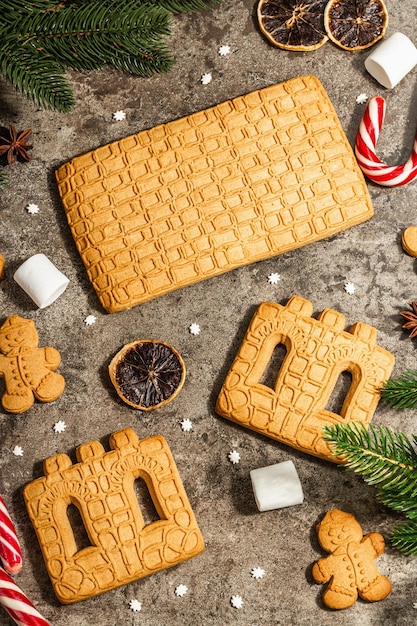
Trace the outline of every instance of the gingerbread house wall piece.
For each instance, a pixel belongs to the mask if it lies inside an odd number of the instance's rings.
[[[66,454],[59,454],[46,460],[44,464],[44,476],[28,484],[23,491],[28,512],[38,538],[50,578],[59,602],[67,604],[90,598],[161,570],[175,565],[202,552],[204,548],[204,542],[167,443],[163,437],[155,436],[139,441],[134,431],[128,428],[110,435],[110,451],[106,452],[97,440],[77,448],[77,462],[74,466]],[[134,489],[134,482],[139,477],[145,481],[160,519],[145,525]],[[88,547],[78,550],[67,512],[71,503],[77,507],[91,543]]]
[[[316,319],[311,317],[313,310],[312,303],[295,294],[284,307],[280,304],[264,302],[258,308],[248,328],[241,346],[223,384],[216,403],[216,412],[223,417],[305,452],[335,462],[341,462],[331,452],[321,435],[325,424],[357,422],[369,425],[378,403],[382,384],[391,374],[394,364],[394,355],[376,345],[376,329],[364,323],[357,323],[345,332],[345,317],[333,309],[324,309]],[[346,371],[350,372],[352,380],[339,415],[326,409],[339,376]],[[260,381],[277,345],[285,345],[286,354],[276,377],[274,389]]]
[[[57,184],[72,235],[91,282],[104,308],[111,313],[127,309],[175,290],[322,239],[371,218],[373,210],[366,182],[334,108],[323,86],[316,76],[297,77],[224,102],[210,108],[130,136],[74,158],[56,171]]]

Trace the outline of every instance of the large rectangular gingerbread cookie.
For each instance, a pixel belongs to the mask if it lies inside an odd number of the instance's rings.
[[[56,170],[57,182],[73,237],[101,303],[109,313],[129,308],[166,293],[241,266],[265,259],[326,237],[370,218],[373,212],[365,181],[333,107],[321,83],[313,76],[303,76],[253,92],[183,118],[138,133],[75,158]]]

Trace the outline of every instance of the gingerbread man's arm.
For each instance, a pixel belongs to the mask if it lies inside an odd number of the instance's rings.
[[[59,351],[52,347],[48,346],[42,349],[44,354],[44,366],[51,370],[56,370],[59,366],[61,362],[61,357]]]
[[[380,556],[384,551],[385,547],[385,541],[383,536],[380,533],[374,532],[366,535],[362,538],[361,544],[367,545],[372,548],[375,553],[376,557]]]
[[[313,564],[312,571],[312,575],[316,583],[322,584],[327,582],[331,579],[332,575],[328,571],[326,567],[326,562],[327,564],[328,557],[320,559]]]

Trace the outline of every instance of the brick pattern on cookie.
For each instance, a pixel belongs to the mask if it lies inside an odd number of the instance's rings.
[[[181,119],[143,131],[75,158],[58,169],[55,176],[74,240],[103,307],[110,312],[126,309],[171,291],[324,238],[370,218],[373,210],[365,181],[333,107],[321,83],[314,76],[303,76],[250,93]]]
[[[110,435],[110,451],[106,452],[100,442],[94,441],[81,445],[76,452],[78,463],[74,465],[66,454],[59,454],[44,461],[44,476],[27,485],[24,490],[25,503],[39,541],[50,578],[59,602],[66,604],[84,600],[177,564],[202,552],[204,548],[204,542],[167,443],[162,436],[154,436],[140,441],[132,429],[128,428]],[[145,525],[134,489],[135,478],[141,478],[145,481],[160,519]],[[78,509],[92,545],[78,550],[67,512],[68,504],[74,504]]]
[[[315,320],[311,317],[313,310],[311,302],[299,296],[293,296],[286,305],[264,302],[258,308],[246,332],[243,342],[223,384],[216,403],[216,412],[223,417],[305,452],[335,462],[340,462],[322,438],[324,424],[358,422],[369,425],[380,397],[380,389],[384,381],[389,378],[394,365],[394,355],[376,345],[376,328],[363,323],[356,323],[346,332],[344,315],[332,309],[324,309]],[[345,398],[340,415],[325,409],[338,379],[344,370],[352,374],[352,382]],[[278,372],[273,389],[260,382],[278,344],[285,345],[286,355]]]

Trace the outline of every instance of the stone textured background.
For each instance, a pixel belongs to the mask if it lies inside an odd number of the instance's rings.
[[[417,124],[416,69],[393,90],[384,90],[363,68],[368,52],[348,53],[329,43],[310,53],[288,52],[271,47],[257,29],[254,0],[234,0],[208,11],[176,17],[170,44],[175,53],[175,65],[169,74],[145,79],[129,76],[108,68],[96,72],[68,74],[76,90],[77,106],[68,115],[40,110],[3,82],[0,95],[1,124],[33,129],[32,161],[9,168],[9,186],[0,193],[0,250],[6,258],[6,276],[0,287],[1,322],[12,313],[35,320],[41,344],[55,346],[63,356],[60,370],[67,382],[65,393],[51,405],[37,403],[25,414],[13,416],[0,409],[1,459],[0,489],[16,525],[24,552],[24,567],[16,580],[53,626],[127,625],[244,626],[303,625],[412,625],[417,620],[416,561],[389,546],[390,531],[401,517],[377,503],[374,490],[355,475],[227,422],[213,412],[217,394],[255,309],[262,300],[284,303],[295,293],[311,300],[316,313],[331,307],[345,314],[347,328],[359,320],[377,327],[378,343],[397,357],[393,377],[416,367],[415,344],[402,329],[399,312],[417,297],[416,261],[401,250],[402,229],[416,222],[416,186],[412,183],[404,188],[388,189],[368,184],[376,215],[369,221],[326,240],[170,294],[130,310],[109,316],[101,308],[73,243],[55,185],[54,170],[70,158],[111,141],[297,75],[316,74],[326,88],[352,145],[365,105],[355,103],[358,94],[383,95],[387,101],[386,122],[377,148],[380,157],[395,164],[409,158]],[[42,460],[59,452],[68,453],[74,461],[76,446],[98,438],[106,448],[109,434],[130,425],[141,438],[161,433],[168,440],[207,545],[203,554],[178,566],[77,605],[60,606],[55,597],[22,498],[23,485],[42,475]],[[320,602],[321,587],[312,582],[311,564],[323,555],[316,538],[315,524],[327,510],[337,507],[355,513],[365,532],[379,531],[387,538],[388,547],[377,563],[394,585],[387,600],[373,605],[360,601],[342,613],[327,611]],[[147,415],[121,404],[106,374],[110,359],[125,343],[141,338],[161,339],[173,345],[184,357],[188,374],[183,390],[171,404]],[[256,509],[249,477],[249,470],[289,459],[294,461],[306,496],[303,505],[261,514]],[[23,260],[38,252],[44,252],[71,280],[67,290],[52,306],[39,311],[11,277]],[[416,40],[417,7],[412,0],[386,1],[390,19],[387,36],[398,30]],[[393,410],[380,402],[373,421],[410,433],[417,432],[415,411]],[[258,565],[267,572],[262,580],[251,579],[250,570]],[[239,611],[230,606],[231,595],[242,595],[244,606]],[[234,448],[242,455],[240,463],[232,466],[227,455]],[[134,614],[127,603],[135,597],[142,602],[142,611]],[[180,420],[190,418],[194,426],[190,434],[181,431]],[[113,122],[112,113],[120,108],[126,112],[126,121]],[[29,201],[39,205],[40,213],[30,216],[25,209]],[[193,337],[187,328],[193,321],[201,325],[201,334]],[[282,276],[278,285],[270,285],[266,277],[274,271]],[[190,589],[182,599],[173,594],[178,583]],[[221,44],[231,45],[231,54],[222,58],[217,52]],[[83,321],[88,314],[95,314],[98,322],[89,328]],[[357,286],[354,295],[348,295],[343,287],[348,280]],[[54,423],[65,420],[66,432],[55,434]],[[200,77],[211,71],[213,82],[202,86]],[[24,448],[22,458],[11,453],[16,444]],[[11,623],[1,609],[0,624]]]

